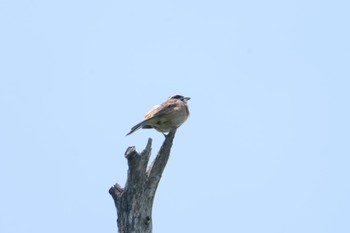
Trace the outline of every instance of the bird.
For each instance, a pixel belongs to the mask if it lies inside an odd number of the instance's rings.
[[[141,128],[146,129],[153,128],[158,131],[164,134],[174,128],[178,128],[186,121],[190,114],[187,103],[187,101],[191,99],[190,97],[185,97],[181,95],[173,95],[175,96],[170,96],[167,100],[160,104],[155,106],[144,116],[144,120],[132,127],[130,131],[125,135],[127,136],[131,134],[137,130]]]

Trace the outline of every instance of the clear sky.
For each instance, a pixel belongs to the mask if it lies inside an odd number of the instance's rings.
[[[130,136],[124,136],[134,124],[138,123],[152,106],[163,101],[170,95],[179,94],[192,97],[189,102],[191,117],[177,132],[170,159],[163,175],[154,203],[153,218],[154,233],[202,232],[273,233],[350,233],[350,127],[349,122],[350,60],[349,1],[314,1],[308,0],[276,1],[121,1],[113,0],[91,1],[14,1],[0,0],[0,186],[0,233],[117,232],[115,206],[107,190],[116,182],[124,185],[127,169],[126,161],[123,155],[127,147],[135,145],[139,152],[143,149],[149,137],[153,138],[153,157],[163,140],[163,136],[153,130],[141,130]]]

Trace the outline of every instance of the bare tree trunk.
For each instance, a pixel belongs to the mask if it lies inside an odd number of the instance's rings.
[[[144,150],[140,153],[136,152],[135,147],[129,147],[124,154],[128,161],[128,170],[127,179],[124,189],[117,183],[112,187],[110,188],[109,192],[114,200],[117,211],[118,218],[117,221],[119,233],[152,233],[152,209],[154,198],[160,179],[169,157],[174,137],[175,137],[176,129],[172,129],[166,137],[156,157],[152,163],[147,169],[147,167],[151,154],[151,149],[152,139],[150,138]]]

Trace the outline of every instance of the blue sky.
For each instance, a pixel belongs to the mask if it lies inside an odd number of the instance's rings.
[[[153,138],[153,157],[163,140],[163,136],[153,130],[141,130],[131,136],[125,137],[131,126],[139,122],[150,108],[174,93],[192,97],[189,102],[191,117],[177,132],[170,159],[163,175],[155,200],[153,212],[154,232],[174,232],[307,233],[350,232],[349,107],[350,48],[349,15],[350,3],[343,1],[139,1],[126,2],[105,0],[101,1],[0,1],[0,108],[0,233],[34,232],[117,232],[115,207],[107,191],[116,181],[124,185],[127,167],[123,151],[134,144],[139,151],[143,149],[149,137]]]

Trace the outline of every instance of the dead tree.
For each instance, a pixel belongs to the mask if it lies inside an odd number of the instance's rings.
[[[128,168],[127,179],[124,189],[117,183],[112,187],[111,187],[109,191],[114,201],[117,211],[117,216],[118,233],[152,233],[152,207],[156,191],[164,169],[167,163],[170,153],[174,137],[175,137],[176,129],[172,129],[166,136],[164,141],[156,157],[149,167],[147,168],[151,153],[151,148],[152,140],[150,137],[144,150],[140,153],[136,152],[135,147],[129,147],[125,153],[128,163]]]

